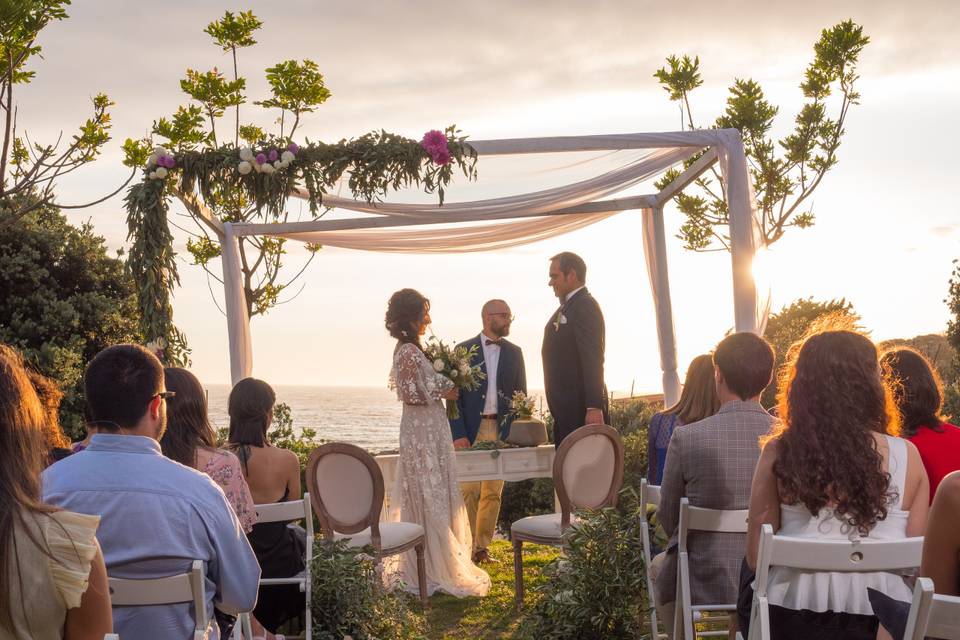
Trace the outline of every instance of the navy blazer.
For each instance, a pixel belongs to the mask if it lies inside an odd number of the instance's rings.
[[[498,394],[497,407],[498,435],[502,441],[507,436],[512,418],[509,414],[512,396],[516,390],[527,392],[524,360],[521,348],[502,338],[500,344],[500,356],[497,368],[497,390]],[[460,418],[449,420],[453,439],[466,438],[473,444],[477,436],[486,399],[488,380],[484,379],[475,391],[460,390],[460,394],[457,402],[460,414]],[[487,373],[480,335],[457,345],[467,348],[477,347],[476,353],[471,360],[471,366],[480,365],[483,372]]]

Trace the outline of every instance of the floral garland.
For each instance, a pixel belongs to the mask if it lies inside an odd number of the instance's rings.
[[[167,216],[169,198],[178,193],[198,193],[205,202],[214,202],[223,191],[242,192],[260,216],[279,220],[290,192],[300,183],[305,187],[312,216],[321,214],[324,194],[349,172],[347,185],[354,196],[372,202],[384,197],[388,191],[416,185],[427,193],[437,193],[441,206],[455,167],[468,179],[476,178],[476,152],[453,125],[444,131],[429,130],[420,142],[381,130],[333,144],[307,142],[302,146],[285,139],[268,139],[255,146],[236,147],[230,144],[215,149],[173,151],[158,145],[146,160],[142,182],[129,187],[125,200],[129,238],[132,242],[128,263],[140,289],[141,329],[145,341],[163,341],[168,362],[187,365],[189,352],[184,337],[174,325],[170,296],[179,279]]]

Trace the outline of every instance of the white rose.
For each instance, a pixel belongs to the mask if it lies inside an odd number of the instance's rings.
[[[462,364],[459,368],[460,373],[463,375],[469,374],[470,368],[467,364]]]
[[[167,169],[163,167],[160,167],[154,171],[157,179],[163,179],[167,177]]]
[[[148,169],[149,168],[152,167],[156,165],[158,156],[156,154],[152,154],[148,157],[146,165]]]
[[[251,148],[247,147],[242,147],[239,151],[239,156],[241,160],[248,162],[252,162],[254,159],[254,155]]]
[[[261,169],[262,172],[268,174],[268,175],[274,173],[275,169],[272,164],[267,163],[263,163],[265,164],[260,165]]]
[[[148,178],[151,179],[155,179],[157,178],[157,174],[156,171],[150,171],[148,175]]]
[[[285,149],[281,155],[280,159],[284,164],[288,164],[294,160],[295,156],[291,151]]]
[[[442,360],[441,359],[437,359],[433,361],[433,366],[436,372],[442,372],[444,368],[444,364]]]
[[[249,174],[253,168],[250,162],[246,161],[242,161],[238,164],[237,168],[240,174],[245,175]]]
[[[284,167],[285,165],[279,160],[275,161],[274,161],[273,165],[275,169],[280,169]]]
[[[154,155],[158,157],[163,156],[168,154],[168,151],[162,146],[157,146],[154,150]]]

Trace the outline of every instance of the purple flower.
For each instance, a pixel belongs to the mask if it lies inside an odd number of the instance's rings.
[[[434,163],[440,165],[445,165],[451,161],[451,155],[446,148],[437,148],[430,152],[431,158]]]
[[[175,167],[175,160],[173,156],[169,155],[165,155],[158,159],[158,164],[164,167],[169,169]]]
[[[278,151],[275,149],[271,149],[269,152],[268,158],[270,162],[274,162],[278,159],[279,155]]]
[[[258,153],[255,157],[257,164],[265,164],[267,161],[267,157],[264,153],[260,152],[262,153]]]
[[[299,147],[296,143],[292,142],[287,146],[287,150],[295,154],[299,151]]]

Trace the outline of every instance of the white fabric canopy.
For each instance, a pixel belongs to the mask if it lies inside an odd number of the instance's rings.
[[[233,383],[252,374],[252,348],[238,256],[237,237],[245,235],[269,235],[331,246],[380,252],[453,253],[504,249],[553,237],[601,221],[624,209],[643,209],[643,243],[656,313],[666,403],[673,403],[680,394],[667,267],[662,205],[712,164],[714,156],[704,157],[659,193],[613,200],[600,200],[635,186],[708,149],[716,154],[723,180],[722,188],[728,204],[736,331],[762,331],[766,316],[766,302],[759,304],[751,270],[752,256],[761,243],[747,164],[739,134],[733,129],[688,132],[520,139],[470,142],[479,155],[497,155],[633,149],[647,149],[646,153],[616,169],[582,181],[536,192],[470,202],[453,202],[442,205],[358,201],[330,195],[323,197],[323,205],[369,214],[359,218],[275,224],[224,223],[222,255],[231,358],[231,372]],[[302,188],[290,195],[304,197]]]

